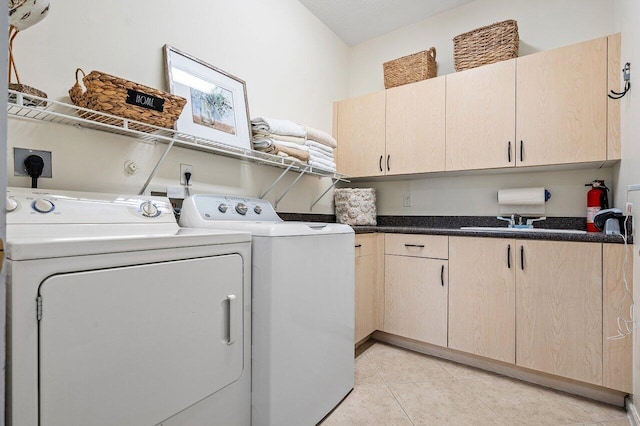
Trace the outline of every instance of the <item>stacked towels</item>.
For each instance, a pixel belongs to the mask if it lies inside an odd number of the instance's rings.
[[[309,149],[305,144],[306,140],[306,131],[304,127],[288,120],[275,119],[258,117],[251,120],[253,137],[252,138],[254,149],[272,154],[291,158],[306,163],[310,160]]]
[[[288,120],[257,117],[251,120],[253,137],[252,141],[254,149],[268,153],[291,158],[325,170],[336,171],[336,166],[333,151],[338,145],[331,135],[319,130],[303,126]]]

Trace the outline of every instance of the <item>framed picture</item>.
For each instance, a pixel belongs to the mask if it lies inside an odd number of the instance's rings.
[[[171,93],[186,98],[188,102],[176,123],[177,131],[228,145],[251,150],[251,128],[245,82],[219,69],[170,46],[165,44],[164,51],[167,82]]]

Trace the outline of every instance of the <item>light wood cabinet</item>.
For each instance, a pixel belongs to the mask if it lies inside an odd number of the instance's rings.
[[[602,386],[602,244],[596,243],[517,240],[516,292],[516,365]]]
[[[415,235],[393,234],[387,234],[385,238],[385,290],[384,331],[390,333],[424,342],[447,347],[448,277],[448,261],[444,259],[435,259],[423,257],[391,254],[397,251],[398,243],[404,238],[407,249],[421,249],[422,243],[415,244]]]
[[[446,76],[446,170],[462,170],[513,167],[515,163],[515,152],[516,142],[515,137],[516,59],[479,67]]]
[[[386,155],[385,150],[385,90],[374,93],[334,103],[334,115],[338,147],[335,151],[337,170],[341,173],[351,176],[371,176],[384,175]]]
[[[629,309],[632,302],[633,280],[633,269],[632,265],[633,253],[633,247],[627,247],[627,261],[625,266],[625,247],[621,244],[603,244],[603,251],[603,386],[625,392],[632,393],[632,363],[633,335],[627,335],[622,338],[608,339],[618,335],[618,317],[621,316],[627,320],[630,319]],[[627,292],[624,281],[626,273],[626,281]]]
[[[386,99],[386,151],[385,170],[387,175],[418,173],[442,171],[445,169],[445,77],[438,77],[411,84],[397,87],[387,90]]]
[[[355,332],[354,341],[357,343],[369,336],[374,331],[382,328],[382,318],[384,305],[383,271],[384,263],[382,246],[383,234],[357,234],[355,240]]]
[[[466,352],[509,363],[515,363],[515,253],[516,241],[511,239],[462,237],[449,237],[449,347]]]
[[[517,165],[530,166],[607,160],[607,37],[598,39],[522,57],[517,59],[517,118],[516,131],[518,143]]]

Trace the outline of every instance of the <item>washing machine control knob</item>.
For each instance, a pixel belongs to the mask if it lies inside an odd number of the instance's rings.
[[[218,208],[219,211],[224,214],[227,211],[228,207],[226,204],[223,203],[219,205]]]
[[[41,213],[48,213],[54,210],[55,207],[53,203],[49,200],[41,198],[39,198],[34,201],[32,205],[33,209]]]
[[[235,207],[236,212],[240,214],[241,215],[246,215],[248,208],[244,203],[237,203]]]
[[[15,199],[8,197],[7,196],[6,203],[6,210],[7,212],[11,212],[17,209],[18,205],[18,203]]]
[[[254,208],[254,212],[257,214],[261,214],[262,210],[263,209],[259,206],[255,206]]]
[[[158,210],[157,206],[150,201],[146,201],[141,204],[140,209],[141,212],[143,216],[148,217],[154,217],[158,216],[160,212]]]

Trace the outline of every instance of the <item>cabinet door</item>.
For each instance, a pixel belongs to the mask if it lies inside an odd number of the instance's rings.
[[[387,175],[443,171],[445,167],[445,77],[438,77],[412,84],[401,86],[387,90],[386,99],[386,153],[385,166]]]
[[[449,237],[449,347],[455,349],[510,363],[515,363],[515,240],[487,238]]]
[[[517,240],[516,293],[516,364],[525,367],[585,382],[602,385],[602,245],[595,243],[561,242]]]
[[[446,170],[459,170],[510,167],[515,165],[515,59],[452,74],[446,75]]]
[[[375,287],[376,265],[376,256],[372,254],[355,258],[355,335],[354,341],[357,343],[369,335],[376,330],[375,321]]]
[[[337,110],[337,133],[338,147],[335,151],[338,171],[349,176],[371,176],[384,175],[385,159],[385,92],[382,91],[335,103]]]
[[[448,262],[444,260],[388,255],[385,258],[385,298],[384,331],[401,336],[441,346],[447,346],[447,320]]]
[[[632,335],[627,335],[623,338],[610,340],[609,337],[618,335],[618,317],[622,316],[629,321],[629,311],[632,301],[633,279],[633,251],[631,246],[627,248],[627,262],[625,266],[625,246],[621,244],[603,244],[603,251],[603,386],[632,394],[632,352],[633,340]],[[625,289],[625,277],[627,282],[628,293]]]
[[[607,147],[607,41],[606,37],[516,59],[517,61],[517,113],[518,165],[525,166],[582,162],[606,160]]]

